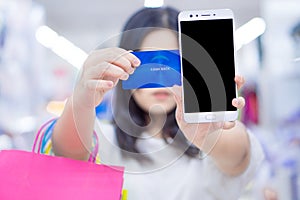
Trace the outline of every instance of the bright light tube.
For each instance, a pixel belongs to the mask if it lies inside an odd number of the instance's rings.
[[[266,28],[266,25],[265,21],[261,18],[256,17],[256,18],[251,19],[251,20],[236,30],[235,35],[236,45],[236,49],[239,50],[242,46],[247,44],[254,40],[265,32]]]
[[[80,69],[82,65],[88,56],[89,55],[64,37],[60,36],[53,30],[47,26],[42,26],[37,29],[36,33],[36,37],[37,41],[47,48],[51,49],[53,52],[65,60],[78,69]]]

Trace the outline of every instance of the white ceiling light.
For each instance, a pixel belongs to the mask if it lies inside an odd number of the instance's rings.
[[[36,33],[36,37],[37,41],[47,48],[51,49],[53,52],[65,60],[78,69],[80,69],[86,58],[87,58],[88,54],[81,49],[65,38],[61,36],[60,36],[53,30],[47,26],[42,26],[37,29]]]
[[[254,40],[265,32],[266,28],[266,24],[264,20],[264,19],[256,17],[257,18],[254,18],[249,21],[236,30],[235,35],[236,45],[236,49],[239,50],[242,46],[247,44]]]
[[[296,58],[292,61],[296,62],[300,61],[300,56],[299,58]]]
[[[145,0],[144,3],[144,7],[152,7],[150,8],[162,7],[164,4],[164,0]]]

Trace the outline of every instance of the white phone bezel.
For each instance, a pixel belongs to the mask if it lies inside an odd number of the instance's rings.
[[[212,10],[197,10],[181,11],[178,16],[179,38],[179,45],[180,55],[182,55],[181,48],[181,29],[180,22],[183,21],[209,20],[220,19],[233,19],[233,34],[235,30],[234,16],[232,10],[228,9],[214,9]],[[184,91],[183,87],[182,88],[183,113],[184,120],[188,123],[205,123],[210,122],[229,121],[233,121],[237,119],[238,115],[238,111],[229,111],[209,112],[187,113],[185,113],[184,102]],[[235,71],[236,75],[236,48],[234,43],[234,53]],[[181,73],[182,71],[182,59],[180,59],[181,65]],[[183,86],[183,75],[181,77],[182,86]],[[235,87],[236,95],[237,98],[237,87]]]

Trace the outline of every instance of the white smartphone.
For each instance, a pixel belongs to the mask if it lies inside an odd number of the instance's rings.
[[[179,31],[179,40],[181,67],[181,73],[183,93],[183,109],[184,120],[188,123],[198,123],[224,121],[233,121],[237,119],[238,115],[237,108],[232,105],[232,100],[237,97],[237,88],[234,79],[236,73],[234,35],[234,19],[233,12],[229,9],[218,9],[214,10],[197,10],[183,11],[178,15]]]

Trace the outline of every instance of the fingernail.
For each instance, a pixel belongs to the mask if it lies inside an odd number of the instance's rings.
[[[139,66],[140,65],[140,61],[136,59],[133,61],[134,65],[135,66]]]
[[[131,74],[133,74],[135,70],[132,68],[131,68],[128,73]]]
[[[234,103],[237,105],[239,105],[239,103],[240,103],[238,99],[234,99]]]
[[[107,82],[107,86],[109,87],[113,87],[114,83],[112,82]]]
[[[120,79],[125,80],[126,80],[130,77],[129,76],[128,74],[123,74],[120,78]]]

